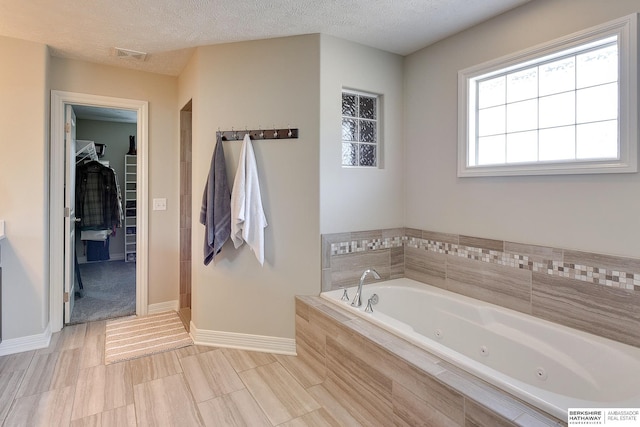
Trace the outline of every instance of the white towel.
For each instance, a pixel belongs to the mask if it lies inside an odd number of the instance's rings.
[[[268,224],[263,210],[257,168],[252,145],[249,135],[245,134],[242,146],[231,197],[231,238],[236,249],[246,242],[249,246],[262,266],[264,262],[264,229]]]

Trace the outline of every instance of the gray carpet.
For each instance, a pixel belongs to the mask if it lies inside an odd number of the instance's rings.
[[[76,297],[73,311],[69,324],[83,323],[91,321],[108,319],[135,314],[136,306],[136,264],[122,261],[107,261],[94,263],[80,264],[79,269],[84,287],[81,298]]]

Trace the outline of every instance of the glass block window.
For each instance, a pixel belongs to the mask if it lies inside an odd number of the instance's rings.
[[[343,90],[342,95],[342,166],[369,167],[377,167],[378,163],[378,95],[369,94],[358,92]]]
[[[531,54],[521,53],[462,71],[459,75],[461,92],[466,98],[460,102],[466,111],[459,111],[459,123],[467,132],[460,132],[459,156],[459,176],[512,175],[563,173],[633,172],[637,169],[637,119],[627,120],[637,109],[637,100],[627,96],[630,82],[636,81],[637,45],[632,42],[637,36],[629,36],[632,28],[627,18],[549,44],[532,50]]]

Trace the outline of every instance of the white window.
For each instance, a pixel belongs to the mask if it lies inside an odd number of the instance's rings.
[[[632,172],[637,172],[637,104],[637,15],[630,16],[514,55],[459,71],[458,152],[458,176],[480,176]]]
[[[342,166],[378,167],[378,112],[379,96],[372,94],[347,90],[343,90],[342,95]]]

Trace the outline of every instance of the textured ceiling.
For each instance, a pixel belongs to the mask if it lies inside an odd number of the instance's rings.
[[[0,35],[48,44],[53,55],[178,76],[197,46],[312,33],[324,33],[399,54],[406,55],[448,36],[529,1],[523,0],[253,0],[0,0]],[[144,61],[114,55],[115,47],[149,53]]]

